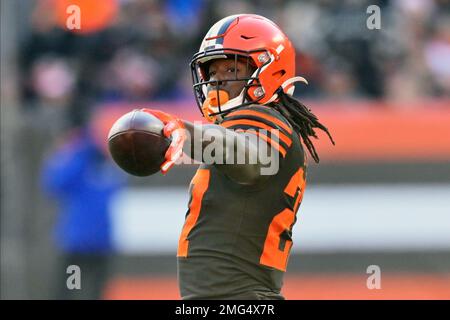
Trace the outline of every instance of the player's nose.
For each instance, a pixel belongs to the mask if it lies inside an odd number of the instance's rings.
[[[225,72],[219,72],[221,71],[217,72],[210,78],[210,80],[215,81],[217,81],[219,85],[225,85],[227,84],[227,80],[229,80],[229,75]]]

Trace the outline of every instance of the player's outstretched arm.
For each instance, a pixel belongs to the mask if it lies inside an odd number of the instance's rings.
[[[198,125],[187,121],[183,121],[185,129],[188,131],[187,138],[184,148],[185,153],[195,160],[207,163],[212,160],[217,169],[221,171],[231,179],[240,184],[255,184],[261,182],[270,176],[260,174],[264,162],[260,160],[264,158],[263,152],[268,152],[263,148],[259,148],[257,143],[248,139],[246,135],[234,132],[234,131],[215,124],[204,124]],[[207,150],[214,150],[214,157],[208,157],[211,153]]]
[[[161,171],[165,173],[172,167],[183,152],[192,158],[198,161],[214,165],[231,179],[240,184],[255,184],[263,181],[269,177],[269,175],[261,175],[263,163],[262,159],[267,158],[267,149],[261,148],[254,140],[248,139],[248,135],[242,134],[215,124],[194,124],[188,121],[180,119],[174,116],[161,111],[149,109],[142,109],[142,111],[150,113],[159,118],[165,125],[164,130],[164,134],[173,140],[166,154],[166,160],[161,167]],[[213,158],[208,156],[211,150],[214,150]]]

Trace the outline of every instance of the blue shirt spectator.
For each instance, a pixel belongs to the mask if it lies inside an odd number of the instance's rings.
[[[110,206],[112,198],[125,184],[125,176],[105,154],[103,150],[94,143],[87,130],[85,130],[70,139],[59,148],[45,161],[42,173],[42,183],[44,188],[57,202],[59,206],[59,214],[55,230],[55,234],[57,246],[65,253],[108,253],[113,249],[112,240],[112,232],[110,214]]]

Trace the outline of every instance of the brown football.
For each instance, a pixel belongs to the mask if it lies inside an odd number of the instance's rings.
[[[112,126],[108,135],[108,142],[110,154],[119,167],[128,173],[137,176],[149,176],[159,171],[161,166],[165,159],[164,156],[170,144],[171,140],[167,138],[163,135],[163,130],[164,124],[156,117],[140,110],[134,110],[119,118]]]

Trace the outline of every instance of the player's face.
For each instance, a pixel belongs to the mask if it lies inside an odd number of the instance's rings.
[[[229,58],[231,59],[220,59],[214,60],[209,66],[208,71],[208,77],[210,81],[220,81],[220,90],[225,90],[229,95],[230,99],[237,97],[240,93],[244,87],[247,81],[246,80],[238,81],[225,81],[227,80],[231,80],[250,77],[254,70],[251,66],[245,59],[237,60]],[[216,90],[217,88],[213,83],[208,86],[208,91],[212,90]]]

